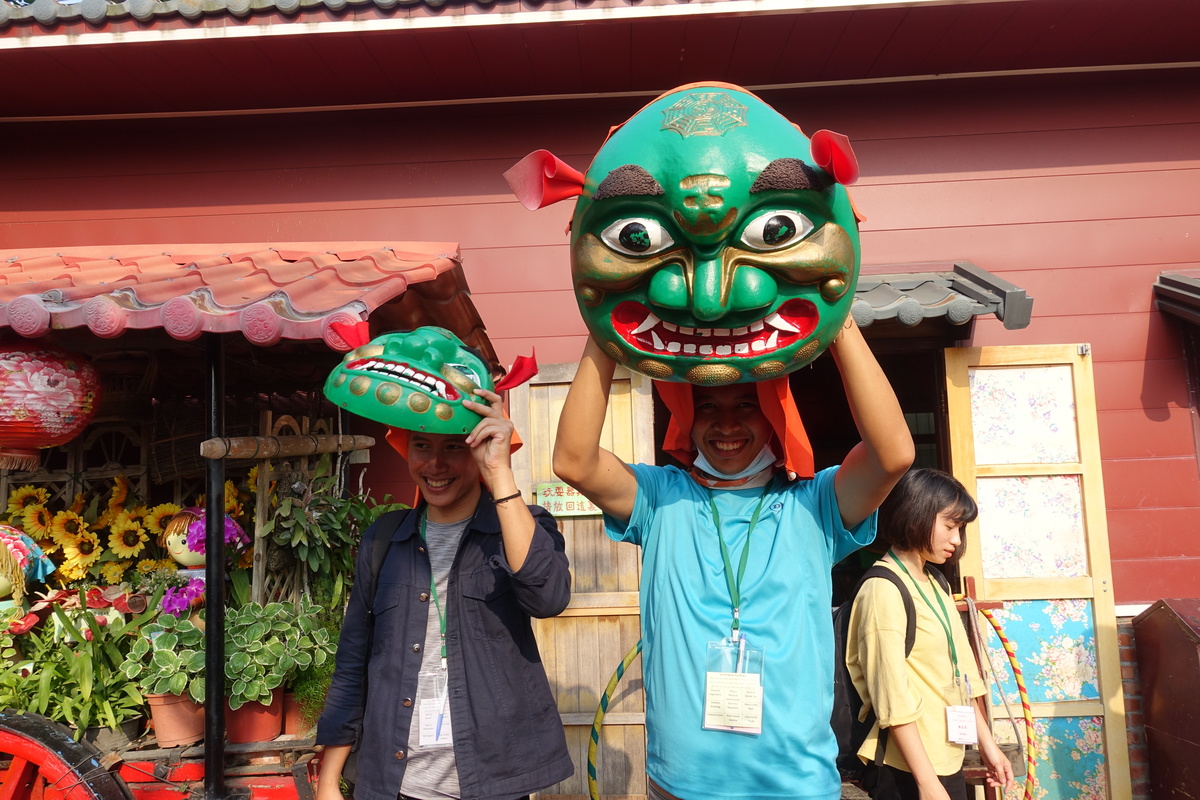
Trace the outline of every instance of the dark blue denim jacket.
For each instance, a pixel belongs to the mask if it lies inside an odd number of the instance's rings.
[[[509,800],[549,787],[574,773],[562,725],[532,632],[531,617],[551,617],[561,612],[570,600],[570,577],[563,538],[549,512],[531,505],[537,526],[525,563],[515,574],[505,560],[499,521],[490,495],[485,489],[457,553],[448,581],[447,624],[448,676],[455,754],[463,800]],[[428,615],[431,567],[419,531],[419,510],[408,514],[394,534],[376,586],[374,635],[369,659],[364,658],[369,633],[368,604],[360,579],[352,590],[338,646],[335,669],[315,741],[326,746],[359,743],[355,800],[396,800],[404,773]],[[362,576],[370,572],[369,546],[362,546],[355,567]],[[369,700],[363,698],[364,668],[368,674]],[[363,535],[366,543],[375,530]]]

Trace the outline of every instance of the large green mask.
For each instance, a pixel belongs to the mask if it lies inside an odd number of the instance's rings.
[[[365,418],[398,428],[440,434],[467,434],[474,429],[482,418],[462,405],[464,399],[482,400],[471,393],[477,388],[493,390],[494,384],[485,362],[449,331],[436,327],[422,327],[411,332],[385,334],[347,353],[342,362],[328,377],[324,389],[326,397],[335,404]]]
[[[572,219],[571,254],[573,281],[579,308],[591,334],[615,360],[655,379],[713,385],[764,380],[781,376],[811,362],[835,338],[851,308],[859,265],[859,241],[856,217],[845,189],[834,177],[826,131],[809,138],[770,106],[741,88],[721,84],[684,87],[656,99],[612,134],[589,167]],[[841,136],[837,157],[854,159]],[[824,154],[814,159],[818,143]]]

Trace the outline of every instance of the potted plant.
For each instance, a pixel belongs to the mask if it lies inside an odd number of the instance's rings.
[[[0,677],[0,704],[26,712],[40,714],[74,727],[76,739],[86,738],[105,750],[120,747],[137,734],[140,721],[144,716],[144,701],[136,682],[126,677],[121,668],[134,640],[133,636],[157,611],[156,607],[126,621],[123,615],[113,612],[105,616],[86,608],[87,600],[81,591],[79,608],[67,610],[59,602],[51,605],[54,624],[47,624],[20,635],[18,640],[21,659],[8,665]]]
[[[300,670],[325,661],[332,656],[336,645],[317,619],[319,609],[305,597],[297,607],[282,603],[272,603],[262,606],[251,604],[229,610],[225,621],[227,732],[230,741],[252,741],[275,738],[281,731],[281,688]],[[242,722],[249,722],[248,730],[240,730]]]
[[[311,479],[299,472],[284,476],[275,484],[273,502],[277,507],[259,535],[271,538],[274,544],[288,548],[307,573],[306,583],[323,605],[331,609],[343,606],[355,569],[354,553],[362,533],[373,521],[387,511],[408,507],[387,495],[378,503],[368,494],[347,495],[328,453],[317,461]]]
[[[194,743],[204,737],[205,669],[204,632],[187,618],[177,618],[173,613],[164,613],[156,621],[141,628],[122,665],[122,672],[127,679],[135,681],[149,706],[156,739],[160,747],[171,747]]]

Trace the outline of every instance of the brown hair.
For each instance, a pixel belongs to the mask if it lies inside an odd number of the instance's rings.
[[[922,468],[909,471],[899,480],[880,508],[879,529],[879,541],[899,551],[925,552],[931,548],[933,526],[939,514],[945,512],[953,519],[963,524],[974,521],[978,515],[978,505],[962,484],[952,476],[940,470],[929,468]],[[962,545],[956,549],[953,561],[957,561],[965,550],[965,538]]]

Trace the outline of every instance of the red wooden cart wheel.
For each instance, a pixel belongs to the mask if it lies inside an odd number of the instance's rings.
[[[132,796],[123,779],[104,768],[100,763],[101,753],[89,743],[75,741],[65,727],[42,716],[4,711],[0,714],[0,800],[132,800]]]

